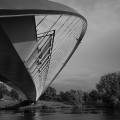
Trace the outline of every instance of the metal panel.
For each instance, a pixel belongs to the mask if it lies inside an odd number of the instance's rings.
[[[0,75],[4,77],[6,79],[6,83],[12,82],[11,83],[15,86],[17,87],[15,88],[19,88],[19,90],[25,94],[27,98],[28,99],[32,101],[35,101],[36,96],[36,92],[34,84],[28,72],[19,56],[9,39],[4,31],[0,25],[0,56],[1,54],[0,61]],[[28,86],[30,87],[27,87]]]

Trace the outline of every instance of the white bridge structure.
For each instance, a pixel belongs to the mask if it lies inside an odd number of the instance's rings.
[[[87,26],[87,22],[85,18],[77,12],[71,8],[64,5],[46,0],[0,0],[0,81],[1,81],[12,87],[21,94],[23,100],[27,100],[33,102],[37,101],[41,95],[46,89],[55,79],[64,67],[71,57],[79,45],[86,31]]]

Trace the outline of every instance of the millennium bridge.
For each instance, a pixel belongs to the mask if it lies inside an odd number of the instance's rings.
[[[23,101],[27,100],[33,102],[37,101],[51,83],[53,82],[69,60],[79,45],[86,31],[87,26],[87,22],[85,18],[77,12],[71,8],[67,6],[58,3],[45,0],[0,0],[0,81],[1,81],[15,89],[22,97]]]

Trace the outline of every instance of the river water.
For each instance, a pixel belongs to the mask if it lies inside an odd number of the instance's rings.
[[[35,110],[18,111],[0,111],[0,120],[120,120],[120,111],[106,110],[94,110],[96,109],[88,110],[81,111],[79,110],[61,109],[49,109],[43,110],[37,109]]]

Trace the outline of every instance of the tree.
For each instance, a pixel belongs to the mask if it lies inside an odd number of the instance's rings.
[[[10,96],[15,99],[18,99],[19,97],[19,95],[13,88],[10,92]]]
[[[86,105],[88,102],[90,102],[90,98],[89,93],[85,92],[83,94],[83,100]]]
[[[65,98],[65,93],[62,91],[60,91],[59,95],[60,97],[60,101],[62,102],[67,100],[65,100],[66,96]]]
[[[79,108],[82,108],[83,100],[83,92],[81,90],[77,90],[77,92],[76,90],[74,96],[75,100],[74,105]]]
[[[90,90],[89,96],[91,101],[96,102],[99,98],[100,100],[100,96],[98,92],[96,91],[98,90],[92,90],[91,92]]]
[[[0,92],[0,99],[4,98],[3,97],[3,95],[1,91]]]
[[[67,91],[65,92],[61,91],[59,97],[60,95],[61,101],[62,102],[69,104],[73,104],[75,100],[74,96],[75,92],[75,90],[69,90],[71,91]]]
[[[102,98],[102,101],[108,105],[110,105],[114,106],[114,102],[115,104],[119,104],[120,98],[120,72],[116,72],[112,73],[106,74],[102,76],[101,77],[101,78],[99,82],[96,86],[97,89]]]
[[[71,89],[70,91],[66,91],[66,92],[61,91],[59,97],[60,95],[61,101],[62,102],[73,105],[76,107],[77,107],[81,108],[83,100],[83,92],[79,90],[75,90]]]
[[[4,83],[0,83],[0,91],[2,95],[4,94],[8,95],[9,91],[8,92],[7,88]]]
[[[52,87],[48,87],[46,91],[44,93],[40,98],[42,100],[53,100],[51,101],[56,100],[57,95],[56,94],[56,89]]]

